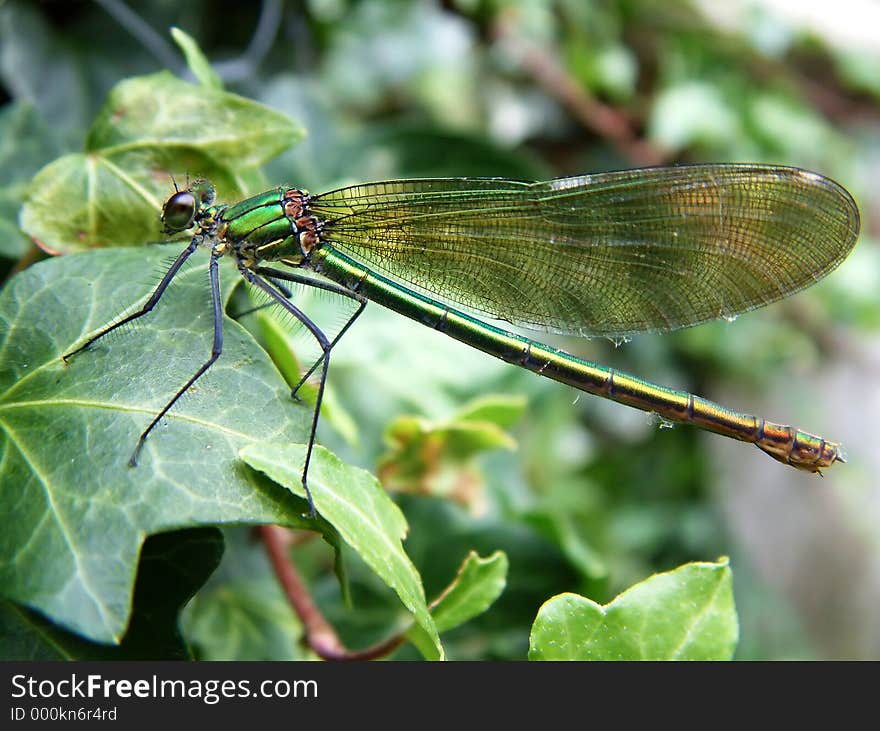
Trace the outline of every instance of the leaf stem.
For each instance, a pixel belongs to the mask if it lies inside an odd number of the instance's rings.
[[[405,641],[404,633],[396,634],[381,642],[361,650],[350,650],[343,645],[334,629],[320,611],[287,553],[290,543],[288,530],[277,526],[261,526],[258,530],[261,539],[264,543],[275,573],[292,607],[303,624],[305,632],[305,641],[309,648],[324,660],[345,661],[371,660],[387,656]]]

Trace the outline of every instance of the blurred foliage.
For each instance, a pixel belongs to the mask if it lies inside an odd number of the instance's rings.
[[[800,26],[771,2],[732,3],[726,16],[707,2],[640,0],[326,0],[250,3],[148,0],[134,5],[138,25],[119,13],[120,3],[7,2],[0,9],[0,263],[5,277],[43,256],[19,230],[18,212],[33,174],[60,155],[101,155],[106,139],[83,146],[111,88],[123,78],[165,70],[194,81],[168,30],[184,28],[206,56],[214,73],[187,50],[203,84],[219,78],[227,91],[289,115],[308,133],[298,145],[289,130],[259,151],[287,150],[237,185],[242,191],[287,182],[318,190],[364,180],[414,176],[481,175],[538,178],[662,162],[751,161],[798,165],[833,176],[854,192],[863,212],[863,239],[848,262],[828,280],[793,300],[755,314],[661,337],[643,336],[622,347],[603,341],[552,341],[577,355],[728,402],[734,407],[798,423],[836,439],[832,426],[856,449],[845,467],[851,478],[829,476],[830,490],[846,495],[815,520],[836,515],[839,533],[817,529],[818,554],[849,544],[861,570],[827,616],[796,591],[794,547],[807,542],[772,524],[786,542],[755,539],[758,524],[739,514],[731,493],[759,482],[768,502],[782,499],[783,468],[748,448],[685,428],[660,429],[643,414],[585,396],[484,356],[373,305],[335,350],[330,385],[331,418],[323,419],[318,438],[346,461],[375,471],[397,455],[398,473],[415,474],[413,494],[394,495],[410,527],[405,546],[430,599],[441,593],[473,550],[483,557],[503,550],[509,563],[505,588],[489,611],[442,636],[449,658],[524,658],[537,611],[552,595],[573,591],[603,605],[629,585],[682,564],[730,554],[741,627],[738,657],[753,659],[793,657],[880,657],[872,608],[880,595],[880,544],[871,531],[877,516],[876,446],[861,437],[871,426],[858,420],[877,384],[877,330],[880,325],[877,173],[880,169],[880,42],[858,45],[828,28]],[[252,591],[270,591],[266,562],[246,557],[254,548],[231,532],[223,564],[185,613],[184,634],[197,655],[208,658],[303,657],[291,635],[298,627],[275,598],[255,606]],[[296,560],[325,613],[351,648],[382,640],[399,622],[400,604],[368,567],[350,555],[346,597],[327,546],[315,541],[296,548]],[[491,394],[528,400],[521,418],[503,423],[505,447],[442,464],[483,485],[483,510],[474,512],[425,488],[424,464],[412,461],[426,443],[456,444],[464,405]],[[344,322],[334,297],[304,293],[297,300],[332,330]],[[832,387],[833,374],[867,359],[868,388]],[[824,602],[833,590],[831,560],[806,565]],[[224,165],[215,150],[188,165]],[[838,15],[852,10],[845,3],[827,10]],[[395,657],[417,657],[410,645]]]

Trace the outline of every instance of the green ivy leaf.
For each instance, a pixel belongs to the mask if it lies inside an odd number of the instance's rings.
[[[241,197],[251,181],[250,172],[304,136],[302,128],[284,115],[240,96],[183,82],[167,72],[122,81],[111,92],[91,128],[84,153],[65,155],[41,170],[32,181],[20,217],[20,226],[51,253],[65,253],[91,247],[133,246],[158,237],[161,206],[171,189],[171,175],[183,178],[190,174],[211,179],[222,198]]]
[[[308,409],[293,404],[288,388],[266,355],[245,330],[232,320],[224,320],[224,352],[216,364],[173,408],[147,441],[137,469],[126,465],[139,434],[170,397],[209,356],[213,331],[207,293],[206,257],[194,256],[195,262],[180,274],[155,310],[125,331],[100,341],[65,365],[60,357],[131,306],[142,303],[178,247],[155,247],[146,249],[98,251],[41,262],[11,279],[0,295],[0,515],[8,516],[0,533],[0,593],[39,610],[57,622],[99,642],[118,642],[127,626],[139,549],[147,534],[198,525],[274,523],[315,528],[315,522],[302,519],[305,503],[240,465],[237,452],[243,445],[264,440],[304,440]],[[226,293],[239,275],[223,261],[223,288]],[[320,525],[329,541],[336,540],[330,526]]]
[[[341,537],[387,585],[393,589],[421,629],[430,637],[433,649],[426,656],[433,659],[442,657],[443,651],[434,622],[429,612],[418,572],[403,549],[402,541],[408,530],[403,514],[369,472],[343,464],[334,454],[316,445],[307,479],[316,510],[336,529]],[[244,446],[240,453],[244,462],[302,497],[301,471],[305,453],[304,445],[254,443]]]
[[[207,156],[230,167],[257,168],[304,137],[305,129],[285,115],[256,102],[237,95],[187,83],[167,72],[133,78],[120,82],[111,92],[91,127],[86,144],[87,152],[116,152],[120,148],[150,148],[156,146],[182,146],[198,150]]]
[[[459,626],[487,610],[501,594],[505,588],[508,566],[507,555],[498,550],[486,558],[482,558],[473,550],[462,564],[455,579],[432,605],[432,613],[439,632],[444,632]]]
[[[540,609],[531,630],[529,656],[530,660],[726,660],[732,658],[738,639],[738,622],[733,598],[732,577],[728,560],[724,558],[715,563],[690,563],[669,572],[657,574],[635,585],[604,606],[576,594],[561,594],[548,600]]]
[[[171,172],[178,174],[187,167],[210,179],[222,190],[238,192],[238,185],[224,167],[216,165],[211,159],[192,149],[176,150],[156,148],[112,154],[72,154],[63,156],[42,169],[33,180],[21,211],[20,226],[48,253],[69,253],[90,248],[125,246],[133,246],[162,237],[160,219],[163,201],[170,191]]]
[[[180,610],[216,568],[223,552],[223,541],[221,533],[212,527],[165,533],[150,537],[144,544],[139,566],[130,625],[120,645],[116,647],[91,643],[54,625],[38,614],[9,602],[0,602],[0,656],[7,660],[105,660],[190,659],[190,654],[180,635],[178,621]]]
[[[503,551],[496,551],[486,559],[481,558],[475,551],[471,551],[459,568],[455,579],[430,606],[438,632],[447,631],[459,626],[488,609],[502,593],[506,584],[508,560]],[[425,654],[430,647],[430,638],[419,625],[413,625],[406,633],[407,639]]]
[[[184,54],[189,68],[202,86],[209,89],[222,90],[223,86],[222,81],[218,74],[214,71],[209,62],[194,39],[182,30],[173,26],[170,31],[173,38]]]

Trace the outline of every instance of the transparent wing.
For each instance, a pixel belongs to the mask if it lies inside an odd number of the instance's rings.
[[[720,317],[730,317],[788,296],[822,278],[845,258],[858,236],[859,218],[855,202],[835,181],[795,168],[746,165],[698,165],[613,172],[531,183],[499,179],[435,179],[390,181],[349,187],[312,197],[309,209],[324,221],[323,242],[380,273],[429,296],[525,327],[585,335],[615,335],[680,328]]]

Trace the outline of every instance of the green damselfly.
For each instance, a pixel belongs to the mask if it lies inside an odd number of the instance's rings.
[[[813,473],[844,459],[838,444],[808,433],[726,408],[687,392],[671,390],[591,362],[483,321],[483,316],[519,327],[574,335],[620,337],[636,333],[668,331],[739,314],[793,294],[827,275],[850,253],[859,233],[859,210],[848,192],[829,178],[797,168],[760,165],[712,164],[643,169],[578,176],[534,183],[492,178],[459,178],[396,180],[350,186],[314,196],[294,187],[281,186],[231,205],[216,203],[213,185],[201,179],[171,195],[161,212],[166,234],[194,233],[142,308],[98,332],[63,358],[69,359],[114,329],[151,311],[183,264],[200,245],[209,249],[214,335],[212,355],[161,410],[141,435],[129,462],[134,465],[147,436],[178,399],[218,359],[222,349],[222,313],[218,269],[218,258],[231,254],[244,278],[301,322],[321,346],[322,356],[303,376],[293,393],[320,367],[321,372],[303,472],[305,486],[333,346],[371,300],[503,360],[584,391],[754,445],[779,461]],[[357,309],[332,341],[292,301],[283,282],[306,284],[355,300]]]

